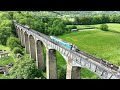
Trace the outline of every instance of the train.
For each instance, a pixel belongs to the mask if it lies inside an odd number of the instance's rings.
[[[65,41],[64,41],[61,39],[54,36],[50,36],[51,40],[56,43],[70,50],[75,51],[79,51],[79,48],[78,50],[77,46],[74,45]]]

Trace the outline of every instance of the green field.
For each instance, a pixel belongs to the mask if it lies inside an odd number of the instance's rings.
[[[62,39],[75,44],[77,46],[78,46],[79,49],[87,52],[100,58],[106,59],[107,60],[117,65],[120,65],[120,56],[119,58],[120,52],[120,38],[119,40],[120,35],[119,33],[107,32],[105,32],[100,30],[96,30],[94,31],[80,32],[76,32],[68,34],[61,36],[59,37]]]
[[[94,25],[76,25],[79,30],[90,29],[94,29],[99,28],[101,24],[96,24]],[[115,31],[120,32],[120,28],[119,30],[120,27],[120,24],[116,23],[106,23],[108,26],[110,31]],[[73,25],[67,25],[67,27],[71,26]]]
[[[97,57],[100,58],[104,59],[116,65],[119,65],[120,67],[120,41],[119,37],[120,39],[120,35],[119,31],[120,33],[119,27],[120,29],[120,24],[113,24],[109,23],[107,24],[109,27],[110,31],[108,31],[108,32],[97,29],[93,31],[79,32],[72,32],[72,33],[61,36],[58,37],[64,40],[72,43],[76,45],[79,49],[84,51]],[[82,69],[81,72],[81,78],[99,78],[96,75],[89,71],[85,69]],[[91,27],[98,27],[102,24],[98,24],[96,25],[88,25]],[[81,26],[80,24],[79,27]],[[117,34],[116,32],[117,30]],[[83,25],[82,26],[83,28]]]

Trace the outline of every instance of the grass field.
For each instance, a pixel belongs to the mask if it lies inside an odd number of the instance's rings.
[[[72,32],[72,33],[61,36],[58,37],[64,40],[72,43],[76,45],[79,49],[91,54],[99,58],[105,59],[106,60],[112,63],[120,66],[120,38],[119,40],[120,36],[120,31],[119,27],[120,29],[120,24],[113,24],[109,23],[107,24],[110,30],[109,32],[108,30],[108,32],[97,29],[94,31],[78,32]],[[81,78],[99,78],[96,75],[89,71],[83,68],[81,71]],[[88,25],[91,27],[98,27],[102,24],[98,24],[96,25]],[[79,27],[81,26],[80,24]],[[83,29],[83,24],[82,27]],[[116,32],[117,30],[117,34]],[[84,26],[85,28],[85,25]]]
[[[62,39],[69,42],[74,43],[77,47],[78,45],[78,48],[89,53],[98,57],[101,58],[105,59],[117,65],[120,65],[120,56],[119,58],[120,52],[120,38],[119,40],[120,34],[118,33],[108,32],[100,31],[102,30],[98,30],[94,31],[80,32],[76,32],[69,34],[61,36],[59,37]]]
[[[99,28],[101,24],[97,24],[93,25],[76,25],[79,30],[90,29]],[[120,24],[116,23],[106,23],[108,26],[111,32],[112,31],[116,31],[120,32]],[[71,26],[72,25],[67,25],[67,27]]]

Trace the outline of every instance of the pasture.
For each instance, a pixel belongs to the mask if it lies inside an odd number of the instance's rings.
[[[101,24],[92,25],[88,25],[87,27],[93,27],[95,29],[96,26],[97,28],[97,29],[93,31],[73,32],[65,35],[59,36],[58,37],[64,40],[72,43],[76,45],[79,49],[84,51],[97,57],[100,58],[104,59],[116,65],[119,65],[120,67],[120,38],[119,40],[120,36],[120,24],[116,24],[108,23],[109,31],[105,32],[107,31],[103,31],[99,29],[98,29]],[[83,68],[81,71],[81,77],[84,78],[99,78],[91,72]],[[79,28],[80,26],[86,30],[86,26],[85,24],[84,27],[80,25],[79,24]]]

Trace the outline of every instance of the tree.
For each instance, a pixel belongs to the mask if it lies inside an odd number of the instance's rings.
[[[56,25],[56,30],[57,32],[58,30],[57,35],[59,35],[63,34],[65,30],[65,26],[63,22],[59,22],[57,26]]]
[[[94,24],[98,24],[102,23],[101,17],[99,16],[94,16],[93,19],[92,23]]]
[[[0,27],[0,43],[4,45],[6,45],[7,40],[8,38],[11,34],[11,28],[9,27]]]
[[[38,70],[35,64],[35,61],[28,56],[30,55],[25,55],[25,56],[20,59],[20,60],[16,62],[14,66],[10,69],[9,74],[10,78],[13,79],[33,79],[41,77],[42,79],[46,77],[43,76],[43,72],[39,69]]]
[[[106,24],[102,24],[100,27],[100,29],[104,31],[108,31],[108,25]]]
[[[14,47],[13,50],[14,55],[15,54],[19,53],[23,55],[22,49],[19,47]]]
[[[110,21],[110,20],[109,16],[103,14],[101,18],[103,24],[104,23],[109,23]]]
[[[11,50],[16,47],[21,47],[20,44],[20,42],[18,38],[11,36],[10,37],[7,41],[7,46],[11,48]]]
[[[76,24],[80,24],[80,18],[79,17],[75,17],[75,19],[74,23]]]

